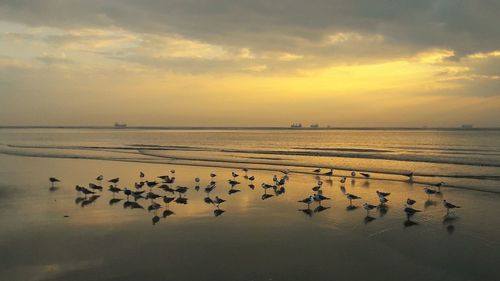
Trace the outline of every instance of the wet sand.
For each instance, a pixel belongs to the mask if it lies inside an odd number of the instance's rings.
[[[447,188],[442,188],[442,194],[428,199],[422,185],[391,181],[356,179],[345,184],[346,191],[364,197],[354,203],[360,208],[346,209],[349,203],[343,195],[338,177],[324,177],[324,194],[333,199],[322,203],[328,209],[308,215],[301,211],[307,205],[296,202],[312,193],[316,180],[314,175],[291,174],[284,194],[263,200],[262,182],[271,183],[274,171],[250,171],[256,178],[254,189],[249,188],[247,179],[237,178],[243,183],[235,187],[239,192],[228,195],[231,169],[89,160],[36,158],[0,155],[0,280],[259,280],[500,280],[500,218],[496,215],[500,202],[500,194]],[[120,187],[132,187],[134,182],[139,180],[138,171],[145,171],[146,179],[154,180],[157,175],[169,174],[170,169],[176,169],[176,185],[189,186],[187,205],[171,203],[169,209],[176,213],[163,219],[164,202],[157,200],[163,207],[157,212],[138,209],[124,209],[123,200],[110,206],[111,193],[105,190],[100,197],[84,206],[74,188],[75,184],[86,185],[101,173],[107,178],[120,177]],[[203,190],[209,180],[209,172],[217,173],[217,188],[211,193],[228,200],[220,206],[225,212],[218,217],[214,216],[215,207],[204,202],[206,194]],[[376,190],[391,192],[386,213],[374,209],[371,213],[372,220],[365,220],[366,212],[360,206],[365,202],[377,204]],[[408,223],[402,210],[407,197],[417,200],[416,208],[423,210]],[[447,218],[441,202],[444,198],[463,207]],[[48,179],[52,175],[62,180],[57,190],[50,191]],[[201,190],[196,192],[194,179],[201,177]],[[146,209],[151,203],[147,200],[138,200]],[[156,213],[161,219],[154,226],[152,220]],[[126,198],[122,193],[115,198]]]

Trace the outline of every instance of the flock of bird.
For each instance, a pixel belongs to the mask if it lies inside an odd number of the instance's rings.
[[[160,218],[157,214],[157,210],[164,208],[163,219],[175,213],[169,209],[170,203],[187,204],[189,199],[185,196],[190,187],[185,186],[172,187],[175,183],[175,170],[171,170],[170,174],[158,176],[153,181],[145,180],[146,176],[143,172],[139,172],[139,181],[135,182],[133,189],[119,187],[120,178],[114,178],[107,180],[109,185],[107,189],[113,195],[108,204],[113,205],[124,200],[123,207],[133,209],[145,209],[139,202],[139,199],[150,200],[148,211],[154,211],[153,224],[159,223]],[[298,210],[310,216],[330,208],[322,206],[322,201],[331,199],[323,194],[323,182],[320,177],[317,183],[312,189],[312,194],[297,202],[306,204],[307,208]],[[87,187],[76,185],[75,189],[79,195],[74,202],[83,206],[91,204],[97,200],[103,191],[104,175],[99,175]],[[265,191],[260,198],[263,200],[286,193],[285,186],[289,179],[289,170],[283,170],[281,176],[274,175],[271,183],[262,182],[260,186]],[[204,189],[206,195],[204,202],[214,206],[214,216],[219,216],[225,212],[220,206],[227,200],[218,196],[212,197],[211,193],[217,187],[216,174],[212,172],[210,176],[210,181]],[[376,194],[378,199],[377,205],[364,202],[361,207],[366,211],[365,223],[374,220],[370,215],[370,211],[377,208],[381,213],[387,211],[390,193],[377,190]],[[410,220],[416,214],[422,211],[414,207],[417,201],[408,197],[402,210],[406,217],[405,224],[416,224]],[[347,177],[340,177],[340,189],[349,202],[347,210],[359,208],[352,202],[363,198],[352,193],[346,192],[345,185]],[[233,171],[232,178],[227,180],[230,186],[228,193],[229,195],[242,191],[234,187],[242,183],[237,180],[240,175]],[[439,194],[444,183],[440,182],[433,187],[425,187],[423,190],[428,197]],[[249,182],[248,186],[253,190],[257,186],[253,185],[256,177],[247,175],[249,171],[245,167],[243,178]],[[443,205],[446,210],[446,216],[450,216],[450,211],[461,207],[444,200]],[[335,174],[333,169],[321,174],[321,168],[313,170],[316,175],[330,178]],[[52,190],[60,180],[51,176],[50,180]],[[195,191],[200,191],[200,177],[195,177]],[[364,178],[371,178],[369,173],[359,173]],[[115,196],[121,193],[126,196],[126,200]],[[354,171],[350,173],[353,179],[358,175]],[[310,208],[314,203],[319,204],[315,209]],[[413,173],[406,175],[412,180]],[[163,201],[164,207],[155,200]]]

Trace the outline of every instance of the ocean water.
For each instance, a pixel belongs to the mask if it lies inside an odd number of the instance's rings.
[[[171,163],[192,165],[279,170],[287,169],[296,172],[311,173],[314,167],[322,167],[325,172],[334,167],[336,175],[350,175],[350,171],[361,171],[373,173],[374,178],[398,180],[407,180],[406,174],[414,172],[414,182],[429,184],[443,182],[448,186],[489,191],[500,192],[500,130],[327,130],[323,131],[303,130],[186,130],[106,129],[0,129],[0,153],[30,156],[62,158],[80,158],[151,163]]]
[[[69,129],[0,129],[0,280],[18,281],[99,281],[166,280],[187,281],[210,280],[228,281],[387,280],[411,280],[500,281],[500,217],[495,215],[500,206],[499,177],[499,133],[494,131],[358,131],[222,130],[218,131]],[[189,190],[183,195],[166,192],[157,187],[141,189],[163,196],[182,197],[185,201],[165,204],[161,198],[132,200],[122,193],[113,194],[107,190],[109,179],[120,177],[118,187],[134,189],[134,183],[140,181],[159,181],[159,175],[171,174],[174,169],[176,180],[170,187],[185,186]],[[319,179],[323,181],[323,194],[331,199],[309,205],[297,201],[311,195]],[[290,171],[282,193],[260,187],[262,183],[272,183],[273,176],[282,177],[285,169]],[[75,190],[75,185],[88,186],[89,183],[102,184],[105,190],[86,197]],[[390,193],[387,204],[366,212],[362,206],[364,202],[378,205],[377,189]],[[415,208],[421,211],[408,220],[403,211],[407,197],[416,200]],[[423,188],[441,181],[447,182],[439,194],[426,195]],[[334,168],[334,177],[312,173],[313,167]],[[447,215],[442,203],[444,199],[462,207]],[[369,172],[370,178],[357,175],[341,182],[342,175],[350,176],[351,170]],[[206,202],[216,196],[227,200],[218,207]],[[350,205],[345,193],[353,193],[362,198]],[[48,177],[57,177],[62,181],[51,188]],[[238,184],[231,186],[232,172],[239,173]],[[217,188],[207,193],[205,188],[213,179]],[[411,183],[405,175],[410,171],[416,175]],[[96,180],[97,175],[104,175],[102,183]],[[156,210],[147,210],[156,204],[161,206]],[[256,177],[253,183],[244,175]],[[140,179],[139,171],[146,176]]]

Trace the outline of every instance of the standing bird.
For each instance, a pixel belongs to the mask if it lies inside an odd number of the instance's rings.
[[[366,173],[359,173],[366,178],[370,178],[370,174]]]
[[[308,209],[311,203],[312,204],[314,201],[314,197],[312,195],[302,200],[298,201],[300,203],[304,203],[308,205]]]
[[[428,195],[428,199],[430,200],[430,196],[436,194],[437,192],[436,190],[429,188],[425,187],[427,188],[424,188],[424,192]]]
[[[386,197],[390,195],[391,193],[386,192],[382,192],[377,190],[376,192],[379,198],[384,197]]]
[[[354,171],[351,172],[351,177],[355,177],[356,176],[356,172]]]
[[[116,186],[119,181],[119,178],[112,178],[114,179],[110,179],[108,182],[112,183]]]
[[[100,175],[96,177],[96,180],[100,182],[104,179],[103,175]]]
[[[250,176],[248,179],[251,181],[254,181],[255,179],[255,177],[254,176]]]
[[[60,182],[60,180],[54,177],[50,177],[49,180],[51,184],[52,189],[53,188],[56,182]]]
[[[367,204],[369,203],[365,203],[364,202],[363,207],[367,212],[367,216],[369,216],[369,211],[377,207],[375,205]]]
[[[461,207],[448,202],[446,201],[448,200],[443,200],[443,204],[444,206],[447,210],[447,216],[449,213],[451,208],[452,209],[461,208]]]
[[[322,169],[318,168],[312,171],[315,173],[318,174],[322,171],[320,170]]]
[[[330,171],[323,174],[323,175],[331,177],[332,175],[333,177],[333,173],[334,173],[332,168],[330,168]]]
[[[217,205],[218,208],[220,204],[226,201],[225,199],[219,198],[217,195],[213,201],[213,203]]]
[[[198,177],[196,177],[195,180],[196,183],[199,183],[200,182],[200,178]]]
[[[350,193],[346,193],[346,197],[349,201],[350,202],[350,206],[352,206],[352,200],[357,200],[362,198],[358,196]]]
[[[139,173],[140,178],[144,178],[145,176],[145,175],[141,170],[140,175]]]
[[[210,173],[210,176],[212,179],[216,177],[216,174],[214,173]]]
[[[406,207],[405,207],[403,211],[406,213],[407,219],[408,221],[412,215],[413,216],[416,213],[421,211],[408,206]]]
[[[409,207],[413,206],[416,202],[417,201],[409,198],[408,198],[406,202],[406,206]]]
[[[239,176],[239,175],[234,172],[232,172],[232,175],[233,179],[234,179]]]
[[[171,174],[175,174],[175,170],[173,169],[171,170],[170,171]]]

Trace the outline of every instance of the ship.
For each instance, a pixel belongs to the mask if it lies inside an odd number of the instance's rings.
[[[117,129],[122,129],[127,128],[127,124],[125,123],[121,123],[115,122],[114,124],[114,128]]]

